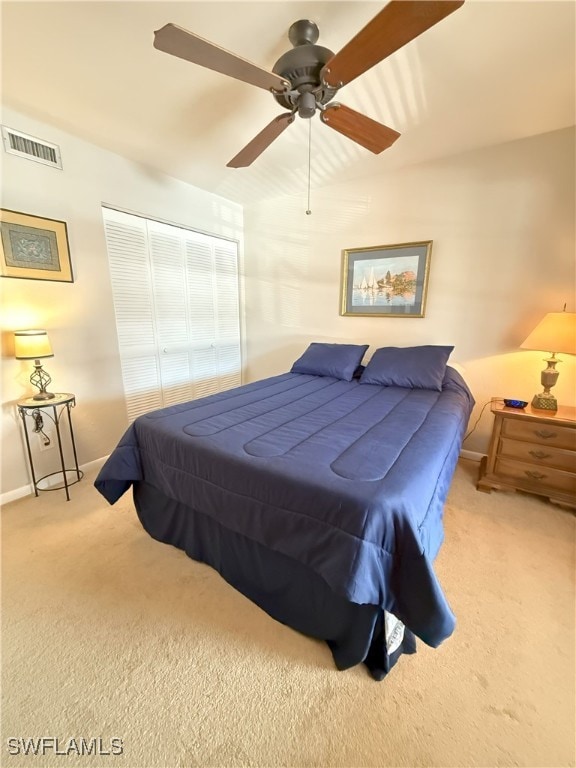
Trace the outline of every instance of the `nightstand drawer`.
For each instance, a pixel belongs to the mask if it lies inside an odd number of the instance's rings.
[[[576,450],[576,430],[563,426],[559,426],[554,424],[538,423],[511,418],[507,418],[503,420],[502,432],[502,436],[509,437],[514,439],[533,442],[543,447],[553,446],[570,450]]]
[[[528,463],[555,468],[574,473],[576,473],[576,453],[547,444],[537,444],[515,440],[508,438],[502,438],[498,452],[499,456],[513,459]]]
[[[567,472],[546,467],[540,467],[527,463],[500,458],[496,462],[496,474],[501,477],[513,479],[519,487],[523,487],[529,490],[536,489],[540,491],[558,491],[570,494],[576,494],[576,476]]]

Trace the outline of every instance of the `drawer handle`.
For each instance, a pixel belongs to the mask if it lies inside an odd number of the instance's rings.
[[[534,433],[537,436],[543,439],[548,439],[553,438],[557,436],[557,433],[546,430],[535,430]]]
[[[540,473],[536,471],[531,471],[525,470],[525,474],[532,479],[537,480],[541,480],[545,478],[547,476],[544,474]]]
[[[540,450],[532,450],[528,453],[532,456],[538,459],[543,459],[548,458],[552,455]]]

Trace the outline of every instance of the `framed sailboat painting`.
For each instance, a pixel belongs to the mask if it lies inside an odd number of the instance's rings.
[[[342,261],[342,289],[340,314],[346,316],[411,317],[421,318],[425,316],[425,310],[432,241],[422,241],[413,243],[377,246],[344,250]]]

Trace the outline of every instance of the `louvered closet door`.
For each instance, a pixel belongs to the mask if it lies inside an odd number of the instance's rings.
[[[217,335],[217,362],[219,389],[226,389],[241,385],[241,372],[240,342],[238,274],[237,244],[223,240],[215,241],[214,254],[215,273],[217,284],[216,317]]]
[[[213,245],[209,238],[198,233],[188,232],[185,239],[186,259],[186,278],[190,302],[191,350],[191,361],[194,398],[202,397],[219,391],[217,372],[216,332],[216,309],[215,305],[216,289],[216,281],[213,266]]]
[[[185,244],[188,293],[190,301],[191,338],[192,342],[191,359],[194,397],[201,397],[241,384],[241,371],[237,249],[235,243],[188,231]]]
[[[146,220],[109,209],[103,209],[105,213],[105,231],[108,254],[124,389],[129,421],[142,414],[163,405],[156,337],[153,297],[153,281],[150,265]]]
[[[236,243],[104,208],[104,215],[126,398],[130,420],[154,408],[181,402],[211,394],[241,384],[241,347],[239,317],[237,249]]]
[[[153,285],[160,374],[163,402],[165,406],[189,400],[193,397],[189,356],[190,330],[188,317],[189,313],[183,240],[180,228],[151,221],[147,222],[150,248],[151,270]]]

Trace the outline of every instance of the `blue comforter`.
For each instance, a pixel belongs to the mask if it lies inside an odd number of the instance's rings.
[[[454,631],[455,620],[433,570],[433,561],[443,540],[442,512],[473,403],[472,397],[460,374],[448,367],[442,391],[388,387],[348,382],[329,377],[287,373],[198,400],[156,411],[136,419],[103,467],[94,484],[112,504],[134,483],[144,480],[168,496],[208,515],[226,528],[296,560],[320,575],[335,593],[354,603],[377,605],[394,614],[428,645],[436,646]]]

